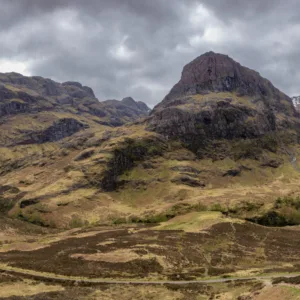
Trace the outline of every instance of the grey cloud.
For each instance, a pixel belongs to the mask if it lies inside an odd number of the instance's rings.
[[[92,87],[100,100],[131,96],[139,100],[145,101],[152,106],[162,99],[175,83],[179,80],[182,68],[188,62],[204,52],[211,50],[228,54],[243,64],[258,71],[285,92],[289,94],[300,94],[300,59],[297,54],[300,44],[299,30],[300,22],[296,12],[300,7],[296,0],[288,0],[284,2],[279,0],[253,1],[242,0],[214,1],[205,0],[201,1],[159,0],[146,1],[136,0],[50,0],[0,0],[1,9],[0,14],[0,59],[15,60],[27,62],[31,75],[39,75],[60,81],[75,80]],[[205,13],[194,16],[195,22],[191,22],[191,17],[197,10],[197,5],[201,5]]]

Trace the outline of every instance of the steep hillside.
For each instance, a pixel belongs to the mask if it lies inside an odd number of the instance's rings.
[[[110,100],[98,102],[90,89],[73,82],[60,84],[38,77],[29,78],[16,74],[6,74],[0,77],[2,84],[0,94],[1,128],[0,141],[0,210],[2,214],[42,226],[68,228],[107,223],[142,222],[150,223],[169,219],[205,206],[208,210],[237,211],[239,217],[257,217],[247,215],[249,205],[262,213],[280,196],[300,196],[299,180],[300,176],[297,160],[299,154],[298,139],[299,119],[290,99],[257,73],[238,64],[228,57],[220,54],[208,53],[201,56],[185,67],[180,81],[147,118],[138,118],[147,115],[149,110],[146,105],[127,96],[122,101]],[[126,120],[135,122],[125,124]]]
[[[126,98],[122,101],[108,101],[100,102],[96,99],[92,89],[77,82],[66,82],[61,84],[41,77],[26,77],[16,73],[9,73],[5,74],[0,74],[0,113],[1,121],[0,128],[2,133],[0,137],[0,145],[2,146],[49,142],[59,140],[89,127],[96,128],[100,125],[111,127],[120,126],[128,122],[131,122],[147,115],[149,111],[148,107],[144,103],[136,102],[131,98]],[[129,102],[125,99],[132,99]]]
[[[217,143],[224,153],[223,148],[228,148],[228,139],[232,145],[235,140],[255,139],[260,140],[261,147],[269,147],[262,139],[274,139],[274,143],[278,142],[280,132],[284,132],[284,136],[287,137],[287,131],[291,131],[288,136],[296,141],[299,127],[299,120],[290,98],[278,90],[267,80],[263,78],[256,72],[240,65],[228,56],[211,52],[207,52],[184,67],[180,81],[176,84],[162,102],[156,106],[151,114],[148,129],[164,135],[170,139],[180,139],[187,147],[200,156],[210,155],[204,151]],[[230,155],[229,151],[225,155]]]

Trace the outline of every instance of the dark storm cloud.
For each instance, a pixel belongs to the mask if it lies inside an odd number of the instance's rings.
[[[285,92],[289,94],[300,94],[300,58],[298,58],[300,21],[297,12],[300,6],[295,0],[282,1],[276,0],[253,1],[229,0],[202,1],[160,0],[145,1],[139,0],[21,0],[0,0],[0,36],[1,40],[0,53],[0,72],[2,62],[9,62],[13,65],[18,62],[24,63],[28,72],[33,75],[39,75],[52,78],[59,81],[76,80],[92,87],[100,100],[132,96],[138,100],[143,100],[152,105],[160,101],[172,86],[178,81],[183,66],[191,60],[205,52],[211,50],[228,54],[241,63],[257,70]]]

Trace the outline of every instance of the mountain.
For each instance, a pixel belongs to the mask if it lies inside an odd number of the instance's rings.
[[[39,77],[26,77],[13,73],[0,75],[0,278],[1,285],[0,298],[11,299],[239,299],[276,299],[294,299],[298,294],[299,277],[294,276],[299,272],[300,176],[298,163],[300,158],[299,135],[299,118],[290,99],[257,73],[240,65],[227,56],[210,52],[199,57],[184,68],[181,79],[149,116],[146,105],[127,96],[122,101],[112,100],[99,102],[91,89],[75,82],[58,83]],[[265,282],[274,273],[274,279]]]
[[[50,141],[56,141],[89,127],[97,127],[97,125],[112,126],[120,126],[128,122],[136,121],[138,118],[147,116],[149,111],[148,107],[143,102],[136,102],[131,98],[132,102],[122,101],[109,101],[99,102],[96,98],[92,89],[77,82],[65,82],[61,84],[41,77],[26,77],[16,73],[8,73],[4,74],[0,74],[0,111],[1,123],[0,127],[1,131],[6,133],[1,135],[0,140],[0,145],[4,146],[9,145],[35,143],[42,143]]]
[[[139,101],[137,102],[131,97],[125,97],[127,98],[123,98],[121,102],[125,105],[131,107],[136,110],[139,111],[139,110],[147,114],[150,112],[150,108],[143,102]]]
[[[299,120],[291,99],[276,88],[266,79],[262,77],[257,72],[242,66],[226,55],[208,52],[195,59],[184,67],[180,81],[174,86],[164,100],[155,107],[151,114],[148,129],[161,134],[171,139],[179,139],[189,148],[199,154],[214,141],[226,140],[262,138],[274,133],[290,129],[296,131],[299,125]]]
[[[114,100],[98,101],[91,89],[75,82],[58,83],[39,77],[27,77],[13,73],[0,75],[0,214],[48,227],[68,228],[76,226],[130,222],[152,222],[161,218],[166,219],[197,209],[202,202],[208,206],[237,204],[256,201],[270,202],[277,198],[279,193],[300,194],[296,159],[299,151],[299,118],[290,98],[281,92],[256,72],[241,65],[225,55],[209,52],[199,57],[184,67],[181,79],[164,99],[148,116],[149,108],[144,104],[127,97],[120,101]]]

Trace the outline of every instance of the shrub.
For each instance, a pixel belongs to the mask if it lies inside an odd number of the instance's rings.
[[[290,225],[287,220],[283,216],[279,214],[275,211],[270,211],[261,216],[262,217],[257,217],[246,219],[246,220],[265,226],[280,227],[288,225]]]
[[[82,227],[86,225],[88,225],[88,224],[87,220],[85,223],[78,215],[73,215],[72,218],[69,223],[69,227],[72,228],[78,228]]]
[[[267,134],[260,138],[258,142],[258,143],[260,147],[274,153],[277,152],[278,146],[278,137],[275,136],[275,134]]]
[[[259,159],[259,158],[262,153],[262,148],[258,145],[258,141],[255,139],[244,139],[246,140],[241,140],[233,144],[233,149],[232,147],[233,152],[233,156],[235,160],[244,159],[248,159],[246,158],[253,159]]]
[[[29,211],[25,214],[20,210],[19,209],[17,217],[20,219],[33,224],[45,227],[49,227],[49,223],[48,225],[47,223],[37,211]]]
[[[74,161],[79,161],[89,158],[93,155],[94,155],[95,151],[94,149],[88,149],[90,150],[86,150],[77,155],[74,159]]]
[[[250,212],[257,211],[265,204],[261,203],[248,201],[243,201],[243,202],[236,206],[234,209],[237,212],[235,213],[242,212]]]
[[[294,198],[290,197],[282,197],[284,198],[278,197],[275,202],[272,209],[266,212],[262,216],[258,216],[251,218],[245,219],[247,220],[261,225],[278,227],[285,226],[300,225],[300,198],[298,197]]]
[[[155,224],[158,223],[165,222],[174,217],[171,215],[157,214],[159,215],[153,215],[146,217],[143,221],[143,223]]]
[[[0,213],[6,213],[14,207],[17,202],[17,200],[15,199],[8,199],[2,198],[0,195]]]
[[[112,223],[115,225],[126,224],[127,222],[126,218],[120,218],[122,217],[114,219],[113,218]]]
[[[227,209],[223,207],[220,203],[216,203],[214,204],[210,207],[211,212],[212,211],[215,211],[225,213],[223,212],[227,212]]]
[[[207,211],[208,210],[207,206],[200,202],[194,206],[196,211],[200,212],[203,211]]]
[[[275,209],[279,209],[285,207],[293,207],[298,210],[300,210],[300,197],[294,198],[290,197],[286,197],[280,198],[280,197],[276,199],[274,206]]]
[[[284,207],[280,212],[285,218],[289,224],[293,225],[297,225],[300,224],[300,211],[292,207]]]

